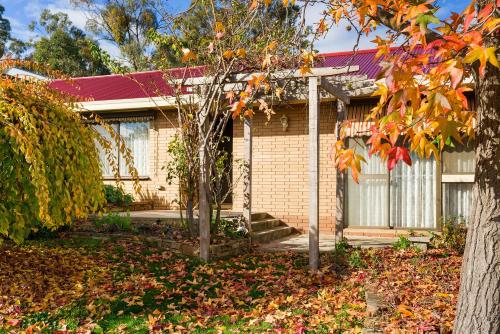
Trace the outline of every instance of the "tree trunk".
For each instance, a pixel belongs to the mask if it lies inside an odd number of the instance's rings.
[[[221,217],[221,210],[222,208],[220,203],[216,203],[216,213],[214,223],[214,232],[217,233],[219,232]]]
[[[193,198],[194,196],[191,191],[188,195],[186,206],[186,212],[188,227],[190,233],[192,237],[196,237],[198,234],[198,230],[195,225],[194,218],[194,200]]]
[[[199,188],[199,222],[200,244],[200,258],[205,261],[209,261],[210,235],[211,216],[210,199],[210,191],[209,184],[210,176],[208,165],[206,145],[201,145],[199,153],[200,155],[200,165]]]
[[[462,267],[460,289],[454,330],[455,334],[500,334],[500,328],[500,176],[500,117],[498,108],[500,107],[500,70],[488,64],[484,78],[476,76],[477,134],[475,182],[473,190],[473,207],[469,222],[468,232]],[[494,37],[490,44],[496,45],[500,42],[498,37]]]

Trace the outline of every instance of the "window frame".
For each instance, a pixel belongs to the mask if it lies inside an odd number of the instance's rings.
[[[445,217],[445,210],[444,205],[445,201],[444,196],[444,190],[445,184],[473,184],[475,181],[475,168],[476,164],[475,159],[475,154],[473,157],[473,162],[474,170],[470,172],[455,173],[449,172],[445,172],[445,164],[444,155],[449,154],[457,153],[457,146],[452,150],[444,150],[441,154],[441,161],[442,161],[440,170],[441,174],[440,187],[439,186],[441,199],[440,208],[440,223]],[[474,153],[473,147],[463,145],[459,145],[459,149]]]
[[[150,173],[150,140],[151,120],[136,120],[138,121],[123,119],[125,120],[111,120],[108,124],[117,126],[115,130],[121,137],[121,123],[147,123],[147,175],[138,175],[139,180],[151,180]],[[118,179],[123,180],[131,180],[134,178],[129,175],[122,175],[120,165],[121,167],[122,154],[117,146],[116,148],[117,156],[116,161],[118,170],[119,178],[114,175],[102,175],[104,181],[113,181]]]

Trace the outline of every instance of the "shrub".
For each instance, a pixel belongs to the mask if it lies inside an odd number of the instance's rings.
[[[241,238],[246,236],[248,232],[241,217],[240,218],[226,219],[221,219],[220,224],[218,224],[218,233],[223,235],[229,238]],[[215,220],[212,223],[213,226],[217,226]]]
[[[108,232],[131,231],[135,231],[135,230],[131,223],[131,220],[129,212],[125,217],[117,213],[110,213],[95,220],[94,223],[97,228]]]
[[[344,270],[348,267],[349,263],[348,258],[348,252],[350,248],[350,246],[347,241],[346,238],[335,244],[335,248],[332,253],[332,257],[334,268],[337,270],[343,271]]]
[[[36,222],[30,233],[27,238],[29,240],[49,239],[53,239],[58,237],[60,232],[68,231],[69,229],[70,228],[66,225],[55,229],[50,229],[43,225],[38,222]]]
[[[451,217],[442,220],[442,231],[441,235],[434,234],[431,241],[433,246],[437,248],[442,248],[454,251],[459,254],[463,254],[465,248],[467,232],[467,229],[465,221],[463,217]]]
[[[365,268],[367,267],[366,263],[363,259],[361,255],[361,251],[359,249],[355,249],[349,256],[348,261],[349,265],[354,268]]]
[[[105,198],[108,204],[110,204],[120,206],[126,206],[130,205],[133,201],[133,197],[129,194],[125,194],[122,189],[111,185],[106,185],[105,184],[104,189]]]
[[[394,243],[393,244],[393,248],[399,250],[411,248],[412,244],[410,240],[404,236],[399,236],[399,239]]]
[[[339,253],[340,252],[345,254],[345,252],[349,249],[350,245],[348,244],[347,239],[343,238],[345,239],[343,239],[335,244],[335,252]]]

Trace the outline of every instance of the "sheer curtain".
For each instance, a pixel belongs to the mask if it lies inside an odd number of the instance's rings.
[[[355,183],[350,176],[348,177],[347,192],[347,222],[349,226],[357,226],[388,227],[388,180],[387,167],[378,156],[368,157],[367,149],[356,146],[356,151],[365,157],[367,164],[362,164],[362,173],[359,179],[359,184]]]
[[[134,160],[134,167],[137,169],[139,176],[148,176],[149,148],[149,122],[122,122],[120,125],[120,134],[124,141],[127,148],[130,149]],[[120,174],[123,176],[128,176],[130,175],[124,159],[120,157]]]
[[[442,184],[443,197],[442,206],[443,214],[444,218],[463,217],[466,221],[469,217],[472,203],[472,189],[473,183],[457,182],[455,183],[451,182]],[[474,150],[462,147],[458,147],[453,151],[449,151],[443,152],[443,175],[474,175],[475,163]]]
[[[411,167],[400,161],[391,173],[390,180],[390,198],[391,210],[390,214],[391,226],[401,228],[436,228],[436,207],[435,203],[436,199],[436,163],[434,159],[419,159],[415,154],[411,154],[412,166]]]
[[[106,152],[99,142],[96,141],[96,145],[99,152],[99,156],[101,164],[102,174],[105,177],[113,177],[113,172],[111,166],[106,156]],[[94,127],[99,134],[104,138],[111,142],[112,146],[112,149],[114,157],[115,164],[119,163],[118,162],[118,148],[116,142],[112,141],[110,135],[103,127],[99,125],[95,125]],[[109,125],[117,132],[118,130],[118,124],[114,123]]]
[[[444,218],[461,217],[468,221],[472,203],[472,183],[443,183],[443,214]]]

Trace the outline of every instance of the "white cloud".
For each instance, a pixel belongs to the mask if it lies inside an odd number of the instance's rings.
[[[88,17],[89,17],[89,13],[83,10],[74,8],[69,2],[69,0],[55,0],[44,7],[48,9],[52,12],[62,12],[67,14],[69,18],[75,26],[83,30],[85,29],[86,22]]]
[[[109,41],[103,41],[101,40],[99,44],[101,48],[105,51],[112,57],[118,59],[122,58],[121,57],[120,51],[118,47],[114,44]]]
[[[11,16],[5,16],[6,19],[8,19],[11,25],[11,37],[19,39],[25,41],[35,37],[37,35],[36,34],[28,29],[27,25],[22,22]]]
[[[69,18],[75,26],[81,29],[84,29],[88,14],[84,11],[79,9],[75,9],[71,4],[69,0],[54,0],[44,1],[36,0],[28,1],[24,7],[24,12],[27,17],[32,20],[37,20],[40,16],[41,12],[45,9],[47,9],[54,13],[58,12],[62,12],[67,14]]]
[[[356,42],[357,34],[352,28],[351,32],[347,30],[347,25],[345,22],[337,26],[332,26],[331,28],[325,36],[316,42],[315,47],[319,52],[323,53],[327,52],[348,51],[352,50]],[[306,13],[306,24],[315,27],[323,16],[322,14],[326,7],[320,4],[317,4],[312,7],[309,7]],[[376,36],[374,35],[369,37],[363,36],[360,40],[359,47],[360,49],[375,48],[374,44],[370,42]]]

